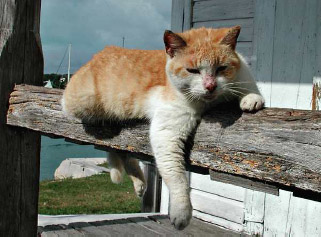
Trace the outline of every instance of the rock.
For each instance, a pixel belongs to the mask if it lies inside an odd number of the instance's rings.
[[[79,178],[86,177],[105,172],[110,172],[110,170],[104,167],[97,166],[100,164],[105,163],[107,162],[107,158],[70,158],[65,160],[64,160],[56,170],[54,175],[54,179],[57,180],[68,178]]]

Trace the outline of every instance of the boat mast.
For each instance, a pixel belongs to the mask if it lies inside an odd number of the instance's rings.
[[[69,53],[68,56],[69,54],[68,61],[68,73],[67,82],[71,81],[70,80],[70,70],[71,56],[71,44],[69,44],[69,51],[68,49]]]

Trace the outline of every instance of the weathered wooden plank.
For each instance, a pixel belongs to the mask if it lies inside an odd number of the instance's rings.
[[[183,31],[189,30],[191,28],[192,24],[192,7],[193,1],[191,0],[184,0],[184,15],[183,22],[184,20],[183,25]]]
[[[305,3],[304,10],[302,9],[303,20],[302,23],[302,30],[301,37],[297,41],[296,46],[299,42],[302,46],[302,50],[301,54],[302,60],[302,64],[296,64],[300,69],[300,78],[298,82],[299,86],[296,93],[295,108],[301,109],[304,108],[311,108],[312,93],[313,81],[313,77],[315,77],[315,72],[317,67],[320,67],[316,63],[316,53],[317,45],[321,43],[317,39],[317,26],[321,23],[321,19],[319,18],[318,5],[321,2],[318,0],[310,0]],[[301,86],[303,85],[310,85],[308,86]]]
[[[256,0],[255,6],[254,27],[253,50],[253,55],[254,59],[252,63],[252,68],[257,82],[261,92],[265,99],[266,106],[271,106],[270,102],[271,92],[272,75],[273,53],[273,46],[275,19],[275,14],[276,0],[264,1],[266,0]]]
[[[36,133],[22,129],[9,127],[6,124],[6,116],[9,96],[15,84],[24,83],[38,85],[42,85],[43,65],[43,59],[39,34],[40,12],[40,0],[33,1],[31,0],[20,1],[8,0],[0,0],[0,107],[0,194],[0,232],[2,236],[36,236],[37,230],[37,219],[39,179],[40,139],[40,135]]]
[[[38,234],[41,234],[41,236],[46,237],[60,237],[79,236],[85,236],[84,234],[72,228],[67,226],[67,225],[60,224],[58,225],[50,225],[43,227],[42,226],[41,233],[38,229]]]
[[[209,168],[214,170],[270,182],[290,188],[295,188],[317,192],[321,193],[321,112],[300,110],[267,108],[254,114],[244,113],[235,108],[225,108],[221,107],[213,110],[203,118],[195,136],[193,149],[189,161],[193,165]],[[107,149],[111,148],[144,155],[148,159],[152,154],[148,139],[148,125],[144,123],[112,124],[106,122],[104,126],[83,123],[79,120],[65,117],[61,111],[60,100],[62,91],[24,85],[17,86],[11,96],[7,119],[7,124],[24,127],[47,134],[60,136],[93,144]]]
[[[227,236],[232,237],[241,236],[241,234],[226,230],[222,229],[215,225],[213,225],[209,223],[205,223],[201,221],[196,218],[192,218],[192,219],[189,225],[184,230],[180,231],[177,232],[183,235],[181,236]],[[167,227],[172,228],[170,221],[166,216],[151,216],[150,218]]]
[[[124,235],[143,236],[163,236],[159,234],[158,234],[154,231],[143,226],[133,222],[127,219],[119,219],[117,220],[113,220],[109,221],[113,228],[114,229],[118,231],[123,235],[126,234]]]
[[[127,220],[131,221],[136,224],[142,226],[159,235],[164,236],[177,236],[177,233],[174,232],[172,227],[162,226],[156,222],[148,218],[144,217],[135,217],[131,218],[127,218]]]
[[[320,110],[321,108],[321,77],[314,77],[313,81],[312,98],[311,105],[312,103],[312,110]]]
[[[321,221],[320,217],[321,211],[321,202],[312,201],[292,196],[290,200],[290,206],[289,206],[286,226],[286,230],[285,232],[286,236],[321,236]]]
[[[315,73],[313,79],[313,86],[312,97],[311,106],[313,110],[321,110],[321,44],[317,42],[321,42],[321,24],[316,24],[317,27],[316,32],[316,43],[315,52],[316,56],[315,61]],[[317,21],[321,22],[321,2],[319,1],[318,0],[317,13]]]
[[[250,189],[257,191],[268,193],[275,195],[279,195],[279,191],[277,187],[273,185],[268,184],[245,178],[225,173],[218,172],[210,170],[210,176],[212,180],[223,182],[229,184],[231,184]]]
[[[171,30],[175,32],[181,32],[183,31],[184,21],[183,23],[184,15],[184,0],[172,0],[171,20]]]
[[[160,214],[168,215],[169,213],[169,190],[166,185],[164,181],[162,179],[161,193],[161,197],[160,210]]]
[[[264,236],[284,236],[286,232],[286,226],[290,201],[292,197],[292,193],[286,191],[280,190],[280,196],[276,196],[268,194],[266,195],[265,204],[264,230]]]
[[[200,220],[193,218],[189,226],[181,231],[176,230],[170,223],[168,216],[162,216],[158,215],[147,218],[145,217],[138,217],[125,219],[91,222],[88,223],[84,222],[72,223],[68,225],[50,225],[40,228],[38,232],[42,236],[54,237],[67,236],[179,236],[231,236],[231,237],[240,236],[242,235],[228,230],[222,229],[214,225],[200,221]]]
[[[193,12],[193,22],[218,20],[231,19],[250,18],[254,16],[254,0],[228,0],[230,1],[222,0],[216,0],[214,1],[200,1],[194,3]]]
[[[265,207],[265,201],[266,193],[262,192],[255,191],[248,189],[246,191],[244,203],[245,208],[244,209],[244,231],[249,234],[262,236],[263,234],[264,213]]]
[[[192,10],[192,0],[172,0],[171,22],[171,30],[175,32],[180,32],[188,30],[191,28],[192,18],[191,20]]]
[[[315,64],[316,54],[315,56],[316,38],[318,17],[317,8],[318,0],[305,1],[297,0],[290,1],[277,0],[275,16],[275,25],[273,59],[272,87],[271,88],[271,106],[298,108],[306,108],[310,106],[312,93],[312,82],[315,71]],[[291,93],[284,93],[284,86],[291,88],[294,84],[298,84],[291,91]]]
[[[253,22],[253,18],[243,18],[245,19],[240,19],[220,20],[213,21],[195,22],[193,24],[193,28],[207,27],[208,28],[217,28],[232,27],[237,25],[241,25],[241,30],[240,34],[238,38],[238,42],[252,42],[253,38],[253,28],[254,24]]]
[[[90,224],[91,223],[83,222],[76,222],[74,223],[70,223],[67,227],[67,228],[74,229],[79,232],[85,236],[113,236],[107,232],[100,229],[95,226]]]
[[[141,212],[147,213],[150,212],[159,212],[160,210],[160,202],[161,188],[160,190],[161,184],[161,179],[155,164],[145,164],[144,169],[145,178],[147,185],[147,187],[144,195],[142,199],[142,203]]]
[[[194,209],[201,212],[205,212],[208,214],[229,220],[239,224],[243,224],[244,219],[243,218],[243,210],[244,206],[243,202],[241,202],[229,199],[212,194],[193,189],[192,189],[190,193],[191,197],[191,201]]]
[[[190,176],[190,186],[191,188],[214,194],[230,199],[239,201],[243,202],[245,197],[245,189],[241,187],[230,184],[222,183],[221,181],[217,182],[218,181],[211,180],[210,175],[204,175],[195,173],[191,173]]]
[[[214,224],[227,229],[230,230],[238,232],[242,232],[244,228],[243,225],[243,224],[236,223],[232,221],[219,217],[215,216],[202,212],[195,210],[193,210],[193,217],[204,221],[210,223]]]
[[[123,231],[116,226],[115,227],[111,221],[97,221],[95,222],[91,222],[90,224],[98,228],[98,229],[107,233],[111,236],[122,236]]]
[[[245,59],[247,63],[251,65],[252,63],[252,54],[253,56],[252,42],[238,42],[236,47],[236,51],[240,53]]]

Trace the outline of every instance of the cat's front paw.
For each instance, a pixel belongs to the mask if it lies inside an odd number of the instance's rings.
[[[251,93],[242,98],[240,102],[240,108],[244,111],[249,111],[249,112],[258,110],[263,108],[264,104],[264,99],[261,95],[257,94]]]
[[[183,198],[177,198],[171,199],[170,210],[170,220],[176,229],[181,230],[185,228],[190,222],[192,215],[192,206],[189,198]]]

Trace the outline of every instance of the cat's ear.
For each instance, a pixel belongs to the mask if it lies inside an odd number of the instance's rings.
[[[234,51],[236,46],[238,36],[239,36],[241,28],[240,26],[235,26],[230,29],[225,36],[221,41],[220,44],[224,44],[230,46]]]
[[[185,47],[186,46],[186,42],[178,35],[172,32],[173,31],[166,30],[164,33],[164,40],[166,52],[171,58],[175,56],[176,52]]]

